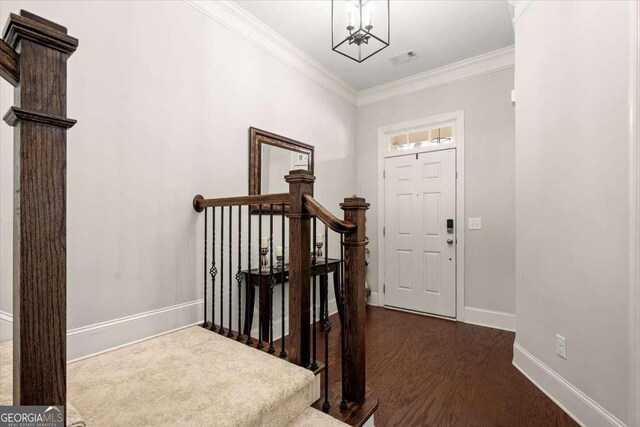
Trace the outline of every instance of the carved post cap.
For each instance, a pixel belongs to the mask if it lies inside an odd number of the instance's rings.
[[[11,13],[3,32],[3,37],[7,44],[15,49],[21,39],[25,39],[33,41],[39,44],[65,53],[70,56],[78,47],[78,39],[68,35],[66,27],[53,22],[27,11],[21,10],[19,15]]]
[[[355,209],[368,210],[370,204],[366,202],[365,198],[355,196],[349,197],[344,199],[344,202],[340,204],[341,209],[346,210]]]
[[[315,177],[311,171],[305,170],[299,169],[301,170],[291,170],[288,175],[285,176],[285,181],[288,183],[309,183],[313,184],[315,181]]]

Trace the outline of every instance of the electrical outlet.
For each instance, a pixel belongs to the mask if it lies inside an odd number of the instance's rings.
[[[556,352],[558,356],[566,360],[567,358],[566,339],[560,335],[556,335]]]
[[[480,230],[482,229],[481,218],[468,218],[468,229],[471,230]]]

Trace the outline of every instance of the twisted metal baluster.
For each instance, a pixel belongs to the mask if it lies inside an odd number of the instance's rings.
[[[203,318],[204,318],[202,326],[206,328],[207,322],[207,263],[207,221],[208,223],[207,214],[208,210],[205,206],[204,213],[204,313]]]
[[[329,320],[328,297],[328,276],[329,272],[328,265],[328,251],[329,247],[328,240],[328,228],[325,223],[325,237],[324,242],[326,247],[324,255],[325,267],[325,280],[326,286],[323,286],[321,290],[324,294],[324,305],[323,309],[324,313],[324,329],[325,337],[324,335],[325,359],[325,399],[322,408],[326,412],[330,409],[330,405],[328,397],[329,381],[329,334],[331,330],[331,324]]]
[[[284,202],[281,206],[282,210],[281,233],[281,239],[283,247],[282,257],[281,276],[281,281],[282,285],[281,290],[281,351],[279,357],[283,358],[287,357],[286,347],[285,342],[285,259],[286,261],[285,255],[286,251],[285,240],[285,205]]]
[[[252,225],[251,216],[252,207],[253,206],[249,205],[248,210],[248,237],[247,241],[248,249],[247,262],[248,270],[246,290],[246,298],[249,300],[250,294],[253,290],[251,281],[252,279],[251,268],[252,270],[251,259],[251,243],[252,239],[251,232]],[[246,342],[247,345],[252,345],[253,341],[251,337],[251,329],[248,325],[249,325],[248,320],[253,313],[249,313],[247,309],[245,315],[247,319],[246,325],[247,325],[247,334],[248,334]],[[249,307],[248,300],[247,302],[247,307]]]
[[[216,209],[214,206],[212,209],[212,263],[209,272],[211,276],[212,286],[211,308],[212,312],[212,318],[210,330],[216,331],[215,320],[215,280],[217,273],[217,269],[215,261],[215,252],[216,244],[215,246],[216,232],[215,233],[216,225]]]
[[[342,314],[340,327],[341,337],[341,352],[342,384],[342,391],[341,389],[342,398],[340,404],[340,410],[347,410],[347,403],[344,397],[345,371],[344,355],[345,351],[344,321],[344,257],[344,235],[340,233],[340,279],[339,290],[340,296],[335,298],[340,300],[338,302],[341,306]]]
[[[242,258],[241,255],[242,238],[241,240],[242,231],[241,223],[242,206],[238,206],[238,264],[236,276],[237,285],[238,293],[238,318],[237,335],[236,340],[241,341],[243,337],[242,333],[241,324],[241,292],[242,286],[243,276],[241,268],[241,262]]]
[[[317,223],[315,215],[313,221],[313,247],[312,245],[313,253],[312,280],[313,286],[312,293],[313,291],[312,300],[312,311],[313,315],[312,332],[312,347],[313,359],[311,364],[310,369],[314,371],[318,369],[317,358],[317,343],[316,320],[316,308],[317,280],[316,276],[313,271],[316,265],[317,261],[316,243],[316,239]]]
[[[275,350],[273,343],[273,337],[274,333],[273,328],[273,296],[275,284],[276,280],[273,273],[273,204],[270,204],[270,234],[269,238],[270,244],[270,265],[269,288],[269,336],[270,344],[268,349],[268,353],[273,354]]]
[[[233,286],[232,263],[232,206],[229,206],[229,241],[228,245],[229,255],[229,259],[228,263],[229,269],[229,315],[228,313],[229,323],[227,337],[233,337],[232,324],[232,294]]]
[[[261,320],[261,302],[262,278],[262,269],[261,254],[260,254],[262,247],[261,248],[262,236],[262,215],[263,207],[261,203],[259,206],[259,225],[258,223],[259,231],[259,250],[260,260],[258,274],[259,272],[258,297],[258,342],[256,348],[261,349],[265,347],[262,341],[262,328],[263,326]]]
[[[225,334],[224,325],[224,207],[221,207],[221,216],[220,239],[220,246],[221,250],[220,261],[220,280],[221,284],[220,299],[220,326],[218,330],[219,334]]]

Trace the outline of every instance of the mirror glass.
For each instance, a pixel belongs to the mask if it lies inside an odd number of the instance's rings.
[[[289,191],[289,187],[284,178],[291,170],[298,169],[309,170],[309,155],[305,153],[301,153],[283,148],[262,143],[261,146],[261,153],[262,163],[260,181],[260,193],[264,194],[285,193]]]

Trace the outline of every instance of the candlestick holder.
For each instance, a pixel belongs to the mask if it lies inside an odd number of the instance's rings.
[[[263,272],[269,272],[270,270],[268,265],[268,261],[267,256],[269,250],[268,246],[264,248],[260,248],[260,253],[261,257],[260,258],[260,270]]]
[[[323,246],[323,242],[317,242],[316,245],[316,263],[324,261],[322,248]]]
[[[281,270],[284,268],[283,259],[285,258],[282,256],[276,256],[276,264],[275,268]]]

